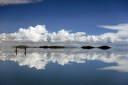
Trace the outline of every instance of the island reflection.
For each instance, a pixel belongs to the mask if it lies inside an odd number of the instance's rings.
[[[128,72],[128,51],[120,51],[112,50],[104,51],[98,50],[100,51],[92,51],[72,49],[69,50],[65,49],[58,49],[60,50],[55,49],[53,50],[47,49],[40,51],[36,51],[36,52],[29,49],[27,55],[24,55],[24,54],[22,50],[18,52],[18,54],[17,56],[14,52],[10,52],[0,51],[0,60],[3,61],[7,61],[5,60],[11,61],[18,62],[19,66],[28,66],[30,68],[36,68],[37,70],[40,69],[47,69],[45,68],[47,64],[51,62],[53,63],[57,63],[63,66],[64,65],[69,64],[74,62],[75,63],[86,63],[86,61],[88,61],[93,60],[93,61],[97,60],[101,61],[105,63],[115,63],[118,65],[101,68],[97,69],[100,70],[115,70],[121,72]]]

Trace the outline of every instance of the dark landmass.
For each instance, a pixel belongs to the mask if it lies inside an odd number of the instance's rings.
[[[85,49],[92,49],[96,47],[91,46],[83,46],[80,48]]]
[[[45,48],[45,49],[49,48],[54,49],[65,48],[67,47],[61,46],[41,46],[37,47],[24,45],[21,45],[17,46],[13,46],[14,48],[18,48],[22,49],[27,48]],[[90,49],[97,48],[105,50],[112,48],[108,46],[93,47],[94,46],[83,46],[80,48],[85,49]]]
[[[18,51],[18,47],[20,49],[24,49],[25,50],[24,54],[26,55],[27,52],[26,51],[27,48],[40,48],[49,49],[47,48],[52,49],[64,49],[66,47],[62,46],[41,46],[37,47],[24,45],[21,45],[17,46],[13,46],[16,50],[15,51],[17,56]],[[98,48],[104,50],[110,49],[112,47],[106,46],[95,47],[91,46],[83,46],[80,48],[85,49],[89,49]]]
[[[18,45],[20,46],[12,46],[15,48],[22,48],[20,49],[25,48],[49,48],[54,49],[65,48],[64,46],[42,46],[36,47],[23,45]]]
[[[40,48],[49,49],[47,48],[54,49],[62,49],[66,47],[62,46],[44,46],[36,47],[32,46],[34,47],[30,46],[24,45],[21,45],[17,46],[13,46],[16,50],[15,51],[17,56],[18,50],[19,49],[24,49],[25,51],[24,55],[25,54],[26,56],[26,49],[29,48]]]
[[[101,46],[97,48],[100,48],[98,49],[106,50],[112,48],[108,46]]]
[[[14,48],[29,48],[29,46],[24,45],[20,45],[18,46],[14,46]]]
[[[63,46],[41,46],[38,48],[45,48],[45,49],[49,48],[53,49],[57,49],[66,48]]]
[[[83,46],[80,48],[85,49],[89,49],[98,48],[103,50],[107,50],[111,48],[112,47],[106,46],[95,47],[91,46]]]

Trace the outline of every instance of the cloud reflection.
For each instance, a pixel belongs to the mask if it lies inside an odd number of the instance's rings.
[[[25,56],[23,52],[19,52],[17,56],[15,53],[9,52],[4,52],[0,51],[0,60],[4,61],[7,60],[11,61],[18,62],[19,66],[28,66],[29,68],[44,69],[45,69],[46,65],[51,62],[53,63],[57,63],[63,66],[64,65],[69,64],[73,62],[78,63],[86,63],[86,61],[95,60],[97,60],[101,61],[105,63],[114,63],[118,64],[116,66],[112,66],[101,68],[99,69],[102,70],[114,70],[122,72],[128,72],[128,52],[114,51],[97,51],[89,52],[91,51],[71,50],[73,49],[69,50],[65,50],[61,49],[57,50],[47,50],[45,49],[44,51],[32,52],[28,52]]]

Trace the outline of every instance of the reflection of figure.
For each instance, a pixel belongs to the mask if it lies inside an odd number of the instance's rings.
[[[17,46],[15,51],[16,53],[17,56]]]
[[[17,51],[18,48],[16,46],[16,50],[15,51],[17,56],[18,49]],[[26,48],[23,49],[25,50],[24,53],[26,56]],[[20,47],[20,49],[21,49],[21,48]]]
[[[106,63],[117,63],[117,66],[113,66],[102,68],[100,69],[105,70],[115,70],[124,72],[128,72],[128,52],[119,52],[113,51],[112,53],[112,51],[92,52],[88,51],[90,52],[84,51],[74,51],[72,50],[68,51],[60,49],[58,50],[51,50],[45,49],[44,51],[40,52],[29,52],[27,53],[29,54],[25,55],[20,52],[19,53],[18,51],[19,55],[15,55],[14,53],[4,53],[0,52],[1,56],[0,54],[0,60],[4,61],[7,60],[18,62],[20,66],[22,66],[26,65],[30,68],[35,67],[33,68],[40,69],[45,69],[46,65],[50,62],[56,63],[54,62],[56,62],[61,65],[63,65],[68,64],[72,62],[81,63],[85,63],[87,59],[88,60],[97,60],[102,61]],[[29,48],[28,51],[30,50]]]
[[[26,48],[24,48],[25,52],[25,56],[26,54]]]

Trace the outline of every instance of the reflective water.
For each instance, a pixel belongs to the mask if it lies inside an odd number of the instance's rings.
[[[1,49],[0,54],[0,85],[128,85],[128,51],[124,49],[118,49],[102,50],[98,49],[88,50],[75,48],[69,49],[37,49],[27,49],[27,53],[25,56],[24,51],[24,49],[18,49],[18,52],[16,56],[15,49],[11,48],[13,49],[11,50],[6,51]]]

